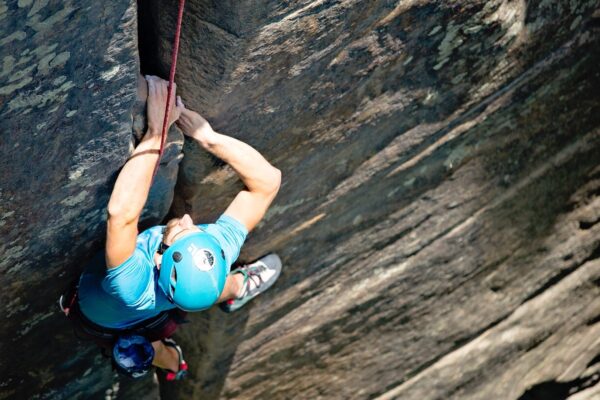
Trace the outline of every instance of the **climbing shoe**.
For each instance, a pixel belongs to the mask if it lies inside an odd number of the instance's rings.
[[[232,271],[231,274],[240,273],[244,276],[242,292],[239,297],[222,302],[218,306],[225,312],[230,313],[235,311],[242,307],[252,299],[272,286],[279,276],[281,272],[282,264],[281,260],[278,255],[271,253],[250,264],[242,266]]]
[[[168,381],[182,380],[187,374],[188,370],[188,366],[183,357],[181,348],[176,343],[172,338],[166,338],[161,340],[164,345],[170,347],[174,348],[177,352],[179,357],[179,369],[177,372],[167,369],[160,369],[165,372],[165,379]]]

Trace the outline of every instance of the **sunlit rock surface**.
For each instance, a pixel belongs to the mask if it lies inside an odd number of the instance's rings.
[[[283,171],[283,188],[263,224],[250,236],[240,258],[248,261],[270,250],[280,253],[285,269],[276,287],[234,315],[215,310],[197,314],[176,334],[190,365],[190,380],[160,387],[163,398],[308,399],[592,399],[600,397],[600,287],[600,104],[599,1],[506,0],[447,2],[428,0],[396,1],[330,1],[300,2],[187,0],[176,81],[187,106],[204,114],[217,130],[251,143]],[[107,166],[96,172],[102,191],[76,207],[78,215],[99,212],[96,224],[72,222],[63,229],[80,229],[74,234],[52,233],[56,254],[25,236],[33,230],[9,220],[0,228],[8,242],[52,263],[26,262],[11,274],[15,262],[2,261],[2,278],[11,289],[3,294],[5,310],[24,310],[6,319],[1,359],[18,359],[16,368],[6,362],[0,391],[5,397],[74,398],[154,398],[158,390],[151,380],[115,383],[96,349],[84,343],[70,346],[69,330],[49,305],[58,293],[58,274],[74,276],[87,247],[102,243],[101,215],[114,174],[127,155],[131,126],[126,126],[135,102],[135,44],[119,63],[129,65],[128,85],[108,79],[104,98],[129,99],[128,106],[104,100],[102,113],[90,116],[86,124],[106,124],[102,118],[123,122],[122,134],[108,137]],[[191,213],[198,222],[210,221],[221,213],[240,187],[234,172],[186,141],[171,214]],[[141,1],[140,50],[142,71],[167,76],[177,2]],[[82,190],[50,183],[60,175],[54,168],[43,181],[29,171],[51,157],[66,160],[86,143],[64,138],[65,144],[32,152],[39,162],[8,169],[28,185],[48,185],[53,196],[75,196]],[[127,4],[101,22],[132,44],[136,37],[133,25],[121,29]],[[51,202],[41,210],[65,215],[70,209],[40,189],[30,193],[21,187],[13,194]],[[25,209],[42,230],[49,226],[37,203]],[[32,122],[21,118],[10,128],[29,140]],[[1,151],[13,155],[9,136],[3,130]],[[100,76],[109,67],[91,66],[88,73]],[[11,97],[0,103],[3,121]],[[73,87],[74,96],[86,98],[85,89]],[[4,37],[20,29],[15,21]],[[13,210],[3,197],[3,212]],[[83,128],[77,135],[98,135]],[[106,57],[97,45],[93,55]],[[10,4],[8,12],[25,12]]]
[[[194,379],[163,390],[167,398],[399,398],[403,399],[494,398],[538,398],[546,382],[555,382],[575,392],[595,383],[598,328],[594,319],[600,314],[598,244],[600,161],[598,39],[596,1],[475,1],[459,2],[409,1],[225,2],[190,2],[186,9],[178,78],[186,104],[201,111],[217,129],[253,144],[283,171],[283,189],[263,225],[250,237],[242,257],[250,260],[272,249],[282,255],[286,265],[279,285],[239,315],[226,316],[216,311],[197,316],[179,337],[184,342]],[[217,164],[191,143],[187,143],[173,214],[188,212],[201,220],[217,217],[239,187],[231,171]],[[155,4],[152,12],[162,69],[166,72],[175,11]]]

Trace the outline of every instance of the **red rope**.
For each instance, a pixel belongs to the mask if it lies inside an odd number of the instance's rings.
[[[179,0],[179,6],[177,22],[175,36],[172,53],[167,100],[165,108],[165,114],[163,122],[161,137],[161,144],[159,152],[159,156],[154,169],[152,179],[153,180],[157,173],[164,150],[164,146],[166,139],[171,103],[172,90],[175,77],[177,59],[183,12],[185,0]]]

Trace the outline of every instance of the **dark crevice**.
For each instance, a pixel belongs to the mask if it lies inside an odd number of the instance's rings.
[[[399,232],[378,242],[374,242],[372,246],[374,251],[378,252],[391,245],[395,243],[402,238],[408,234],[414,231],[423,224],[431,218],[431,214],[427,214],[423,219],[419,221],[414,225],[402,230]]]
[[[597,354],[586,366],[587,369],[595,364],[600,363],[600,354]]]
[[[566,399],[576,393],[584,390],[593,386],[600,381],[600,374],[597,373],[589,377],[580,378],[565,382],[560,382],[553,380],[542,382],[533,386],[524,392],[517,400],[561,400]]]
[[[586,326],[590,326],[594,325],[599,322],[600,322],[600,314],[591,319],[586,322]]]
[[[159,43],[157,28],[157,22],[153,16],[151,1],[137,0],[138,24],[138,42],[140,69],[142,75],[155,75],[160,76],[163,72],[160,64],[158,43]]]
[[[580,264],[581,265],[587,264],[586,263],[594,260],[600,258],[600,244],[597,244],[596,247],[589,256],[584,259]]]
[[[569,268],[562,270],[557,274],[553,276],[540,287],[533,292],[524,299],[520,304],[523,304],[543,293],[550,288],[577,269],[577,268],[583,264],[576,264]]]
[[[579,228],[583,230],[587,230],[594,226],[600,219],[600,216],[597,216],[599,217],[595,219],[590,221],[591,220],[585,220],[579,221]]]

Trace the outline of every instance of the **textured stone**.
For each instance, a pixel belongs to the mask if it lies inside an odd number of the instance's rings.
[[[530,398],[554,383],[571,394],[594,382],[596,318],[600,312],[596,282],[598,271],[598,174],[600,137],[598,113],[598,60],[597,1],[473,1],[453,3],[422,0],[397,2],[324,1],[288,3],[261,1],[187,3],[178,78],[186,104],[201,111],[217,129],[253,144],[283,171],[284,185],[264,223],[250,237],[241,258],[252,259],[272,249],[282,254],[286,267],[276,288],[239,315],[224,316],[215,310],[198,316],[178,336],[185,346],[193,377],[183,385],[162,387],[164,398],[416,398]],[[172,213],[189,212],[200,221],[217,216],[239,188],[235,174],[187,142]],[[159,51],[151,67],[165,72],[175,11],[153,2],[149,12]]]
[[[0,398],[89,398],[89,394],[104,392],[112,380],[110,367],[89,344],[78,343],[65,320],[57,311],[57,297],[78,274],[85,263],[104,242],[106,204],[117,173],[132,150],[132,115],[136,113],[136,82],[139,66],[137,44],[137,18],[135,2],[49,1],[0,1],[0,158],[2,173],[0,188],[0,272],[3,337],[0,346],[1,365]],[[161,220],[168,211],[177,174],[182,138],[181,133],[171,132],[169,145],[144,215],[144,224]]]
[[[283,188],[263,223],[250,236],[240,258],[249,260],[274,249],[286,264],[278,285],[237,313],[228,316],[215,309],[197,314],[176,334],[190,365],[190,380],[160,386],[162,398],[318,399],[591,399],[598,398],[600,289],[600,143],[599,2],[595,0],[343,1],[186,1],[177,80],[186,105],[203,113],[216,129],[251,143],[283,171]],[[99,247],[103,235],[101,217],[114,175],[130,150],[131,112],[141,114],[141,103],[135,104],[135,44],[130,5],[61,5],[36,19],[43,1],[24,1],[6,6],[0,1],[1,42],[0,91],[33,96],[1,96],[3,168],[11,178],[2,183],[3,295],[5,333],[0,347],[3,363],[0,398],[157,398],[157,388],[149,378],[139,382],[117,381],[93,345],[75,341],[51,306],[60,291],[58,277],[72,277],[90,249]],[[171,214],[191,213],[199,223],[220,215],[241,185],[231,170],[186,140]],[[140,1],[140,51],[142,71],[166,76],[178,2]],[[6,132],[14,132],[22,149],[33,145],[30,127],[71,132],[24,155],[14,154]],[[102,80],[94,113],[79,106],[90,95],[76,78]],[[79,39],[60,41],[48,37],[48,24],[68,18],[65,30]],[[54,229],[43,244],[30,242],[34,229]],[[179,161],[180,133],[173,132],[170,160]],[[116,41],[124,54],[101,49]],[[152,194],[159,210],[171,201]],[[88,54],[76,46],[93,42],[96,48]],[[163,182],[172,186],[174,168],[169,168]],[[102,30],[87,25],[102,17]],[[100,144],[86,145],[104,131]],[[61,178],[90,183],[61,184]],[[76,126],[70,121],[91,116]]]

